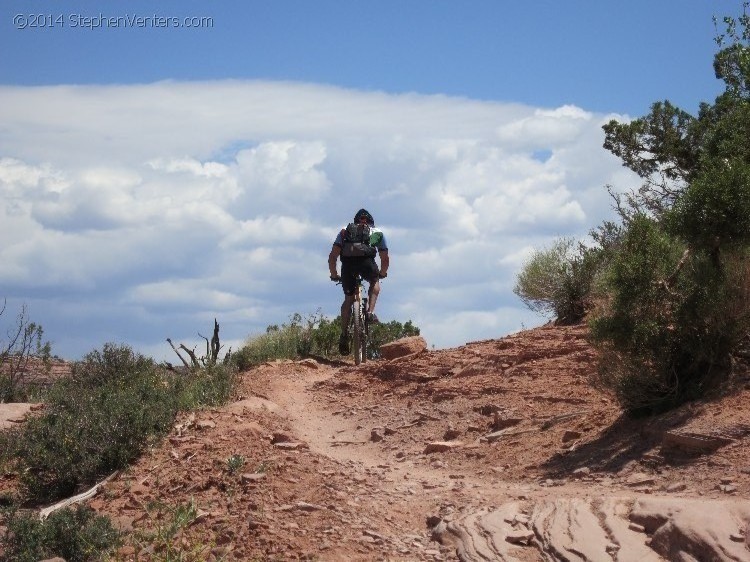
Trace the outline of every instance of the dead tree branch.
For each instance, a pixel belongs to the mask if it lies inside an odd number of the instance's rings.
[[[183,344],[179,344],[179,348],[175,346],[170,338],[167,338],[167,341],[178,356],[185,367],[189,369],[193,368],[196,369],[203,366],[216,365],[219,353],[222,347],[220,343],[219,334],[219,323],[215,318],[213,334],[210,340],[198,332],[198,336],[205,340],[206,344],[206,354],[200,358],[196,356],[195,351],[188,348]],[[183,351],[189,356],[192,367],[182,355],[179,350]]]
[[[175,346],[170,338],[167,338],[166,340],[178,356],[181,361],[185,367],[189,369],[190,367],[186,360],[183,357]]]

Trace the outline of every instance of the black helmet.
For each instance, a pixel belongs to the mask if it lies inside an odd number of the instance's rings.
[[[370,226],[374,226],[375,224],[374,220],[372,216],[366,209],[362,208],[355,214],[354,219],[354,223],[358,223],[362,217],[366,217],[367,222]]]

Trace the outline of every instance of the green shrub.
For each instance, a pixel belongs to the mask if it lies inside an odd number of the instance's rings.
[[[304,319],[297,312],[290,317],[290,322],[281,326],[273,325],[268,326],[265,333],[250,338],[242,348],[232,355],[231,363],[242,371],[264,362],[279,359],[296,359],[309,356],[331,357],[338,355],[338,344],[341,320],[339,315],[331,321],[319,312]],[[380,345],[402,337],[419,334],[419,329],[409,321],[405,324],[395,321],[370,325],[369,354],[371,359],[379,356],[378,349]]]
[[[290,317],[290,322],[281,326],[273,325],[267,327],[266,333],[251,337],[239,351],[232,355],[232,361],[241,371],[264,362],[279,359],[290,359],[308,355],[312,350],[312,332],[315,325],[318,321],[317,316],[311,315],[304,322],[300,314],[296,313]]]
[[[555,241],[550,248],[535,251],[529,260],[525,263],[517,277],[514,293],[532,310],[543,315],[554,314],[559,324],[573,324],[579,322],[585,315],[590,306],[590,296],[592,285],[599,263],[599,253],[593,249],[589,249],[567,237]]]
[[[236,368],[226,365],[215,365],[183,374],[171,373],[161,368],[150,359],[135,353],[129,347],[106,344],[102,351],[94,351],[74,366],[71,377],[59,381],[50,390],[43,415],[30,419],[23,427],[7,434],[6,463],[12,458],[19,471],[25,496],[32,501],[45,501],[67,496],[132,462],[151,444],[169,430],[178,411],[222,404],[232,395],[236,382]]]
[[[335,317],[332,321],[322,316],[319,322],[313,331],[313,342],[314,350],[317,355],[321,355],[325,357],[330,357],[338,353],[338,342],[341,330],[340,325],[340,316]]]
[[[186,411],[204,407],[212,407],[227,403],[231,399],[238,381],[236,364],[209,364],[203,368],[191,371],[183,375],[173,376],[171,380],[177,400],[177,410]]]
[[[631,222],[608,273],[611,298],[591,321],[591,334],[603,353],[599,368],[599,383],[613,390],[624,408],[634,413],[660,411],[709,393],[719,387],[729,373],[731,352],[747,328],[747,306],[740,303],[744,274],[741,259],[730,273],[716,268],[709,253],[696,251],[686,254],[684,245],[667,234],[653,219],[640,214]]]
[[[36,515],[14,511],[6,513],[7,518],[6,522],[7,530],[3,540],[4,553],[3,560],[18,562],[33,562],[54,557],[61,557],[69,561],[87,562],[101,559],[102,555],[112,550],[120,544],[120,536],[107,517],[96,515],[92,509],[85,506],[79,506],[74,509],[65,508],[52,513],[46,521],[40,521]]]
[[[635,194],[615,196],[616,208],[624,224],[609,267],[609,295],[592,324],[592,333],[601,349],[600,382],[616,391],[622,405],[633,413],[665,409],[714,392],[731,376],[732,354],[739,350],[750,329],[750,110],[750,17],[745,11],[741,17],[723,17],[726,31],[715,38],[720,48],[714,59],[714,72],[726,85],[713,104],[703,103],[695,117],[665,101],[653,104],[649,115],[624,123],[613,121],[604,126],[605,138],[604,147],[623,160],[623,164],[641,176],[645,182]]]
[[[43,416],[30,419],[19,432],[15,449],[21,468],[21,479],[26,495],[33,500],[44,501],[72,494],[81,487],[132,462],[149,444],[154,437],[162,435],[170,428],[177,411],[177,398],[152,362],[149,369],[133,369],[126,375],[115,374],[110,376],[90,371],[89,356],[84,360],[82,371],[75,367],[73,379],[61,381],[51,389]],[[137,364],[144,368],[143,358],[130,352],[134,364],[125,366],[125,370]],[[111,347],[104,350],[105,357],[112,353],[122,356],[124,349]],[[81,371],[91,376],[80,377]]]

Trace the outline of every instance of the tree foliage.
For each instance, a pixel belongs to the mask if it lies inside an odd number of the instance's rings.
[[[600,367],[601,382],[615,391],[624,407],[632,411],[651,411],[666,408],[713,391],[732,373],[730,356],[750,330],[750,304],[748,296],[748,260],[750,244],[750,46],[746,12],[739,18],[724,18],[727,32],[716,38],[720,48],[713,65],[717,77],[725,81],[725,91],[711,104],[703,103],[696,118],[666,101],[654,103],[649,114],[628,123],[613,121],[605,125],[605,148],[622,159],[623,164],[645,179],[638,192],[615,199],[623,222],[615,252],[606,269],[608,299],[592,321],[592,333],[603,352]]]

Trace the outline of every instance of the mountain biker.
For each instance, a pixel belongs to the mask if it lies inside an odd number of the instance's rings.
[[[389,266],[388,248],[383,232],[375,227],[375,222],[371,214],[365,209],[361,209],[354,215],[354,221],[338,233],[328,258],[328,262],[331,280],[342,282],[344,298],[341,308],[341,334],[339,342],[339,351],[343,356],[349,353],[348,332],[352,305],[355,301],[356,275],[358,274],[369,283],[367,316],[369,321],[377,324],[378,320],[374,313],[376,303],[380,290],[380,279],[386,277]],[[363,232],[367,240],[363,243],[354,239]],[[337,271],[337,260],[340,256],[341,262],[341,276]],[[376,252],[380,259],[380,268],[376,265],[375,258]]]

